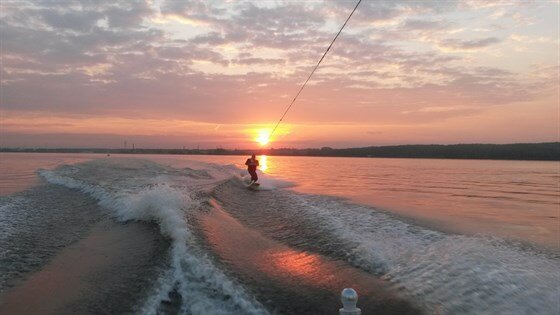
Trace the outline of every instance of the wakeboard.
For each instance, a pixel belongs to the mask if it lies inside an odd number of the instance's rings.
[[[246,187],[250,190],[258,190],[258,189],[260,185],[260,184],[255,182],[250,184]]]

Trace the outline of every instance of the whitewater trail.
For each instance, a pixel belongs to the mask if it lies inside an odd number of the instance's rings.
[[[170,253],[170,269],[164,273],[145,304],[138,308],[143,314],[155,314],[163,301],[167,301],[171,292],[176,291],[182,296],[181,313],[201,314],[209,311],[214,314],[230,314],[234,313],[261,314],[267,313],[260,303],[250,296],[241,285],[230,279],[205,256],[198,248],[187,221],[188,213],[200,209],[200,200],[196,199],[197,192],[192,187],[203,187],[215,179],[207,172],[188,169],[178,170],[165,167],[146,161],[129,159],[116,161],[110,160],[100,160],[73,166],[65,166],[53,171],[41,170],[40,175],[50,182],[82,191],[97,200],[100,205],[119,221],[135,220],[157,223],[162,234],[170,238],[172,242]],[[221,171],[214,170],[214,175],[224,176],[228,168]],[[198,179],[203,182],[193,183],[191,179]]]
[[[196,162],[189,168],[175,168],[144,160],[128,159],[106,159],[70,166],[64,166],[52,171],[43,170],[39,173],[49,182],[80,190],[96,199],[101,206],[119,221],[133,220],[158,222],[161,233],[172,240],[170,255],[170,269],[163,273],[151,296],[139,309],[146,314],[155,313],[163,301],[167,301],[171,292],[176,291],[182,298],[181,313],[202,313],[209,309],[218,314],[244,313],[249,314],[264,314],[268,312],[249,292],[243,285],[230,278],[219,268],[202,248],[193,233],[191,215],[209,206],[207,202],[210,197],[218,199],[225,209],[244,223],[262,230],[270,236],[292,246],[346,259],[349,263],[386,279],[427,312],[475,314],[493,313],[512,314],[556,314],[560,307],[559,302],[560,264],[557,255],[526,248],[494,238],[448,234],[409,224],[369,207],[352,204],[332,197],[307,195],[274,188],[290,187],[291,183],[265,176],[261,178],[262,192],[252,192],[245,189],[241,170],[232,165],[223,166]]]

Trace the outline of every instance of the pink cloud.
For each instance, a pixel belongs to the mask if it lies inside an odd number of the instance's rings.
[[[276,120],[318,59],[351,6],[348,2],[265,4],[255,2],[211,3],[204,1],[163,1],[160,7],[150,2],[84,2],[72,7],[49,2],[8,2],[0,27],[3,61],[1,69],[1,109],[6,112],[64,116],[79,114],[92,117],[195,121],[212,124],[233,124],[270,123]],[[417,126],[477,116],[501,105],[528,111],[530,107],[516,107],[520,102],[539,107],[550,106],[547,96],[557,92],[557,61],[535,54],[521,60],[512,58],[501,39],[520,32],[512,26],[492,29],[482,35],[454,31],[467,28],[475,17],[484,18],[487,14],[454,1],[366,1],[331,51],[288,116],[288,122],[322,124],[350,123],[359,125],[386,124]],[[178,16],[200,22],[192,34],[187,27],[178,31],[164,23],[152,23],[152,18]],[[506,62],[495,64],[496,57],[473,53],[490,48]],[[366,132],[345,134],[349,143],[360,143]],[[105,126],[86,132],[66,130],[70,134],[102,134]],[[526,60],[536,60],[542,65],[537,74],[525,69],[535,68]],[[546,19],[531,30],[550,29]],[[54,134],[55,126],[43,125],[44,134]],[[517,6],[501,3],[500,7],[516,10]],[[429,133],[437,143],[437,133]],[[151,136],[139,130],[138,135]]]

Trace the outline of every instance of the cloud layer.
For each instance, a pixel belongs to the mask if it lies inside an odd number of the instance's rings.
[[[0,102],[2,145],[17,145],[19,139],[59,133],[59,128],[48,123],[49,118],[75,127],[62,130],[63,134],[106,134],[126,136],[180,137],[178,130],[165,128],[172,121],[198,125],[184,135],[213,145],[217,139],[231,139],[221,146],[251,145],[242,135],[252,126],[272,124],[277,120],[354,5],[349,1],[277,2],[238,1],[232,2],[210,1],[5,1],[1,4],[0,32],[2,61]],[[535,142],[554,140],[557,134],[548,134],[559,124],[554,115],[554,95],[558,95],[558,3],[551,2],[470,1],[366,1],[361,6],[286,120],[288,124],[321,126],[327,133],[336,134],[340,124],[363,130],[387,130],[380,133],[344,132],[346,138],[335,140],[341,145],[391,143],[391,136],[400,142],[485,141],[478,136],[439,139],[435,131],[429,140],[401,137],[415,127],[425,129],[432,125],[453,127],[455,122],[476,123],[470,120],[498,110],[515,116],[532,111],[541,113],[526,130],[512,130],[510,137],[498,141],[514,142],[531,134]],[[328,143],[328,139],[317,141],[317,134],[298,134],[298,146]],[[196,127],[227,125],[211,135],[196,131]],[[152,122],[148,132],[123,121]],[[480,126],[490,135],[493,125]],[[39,116],[43,124],[33,124]],[[94,119],[104,124],[87,123]],[[170,141],[169,146],[181,143]]]

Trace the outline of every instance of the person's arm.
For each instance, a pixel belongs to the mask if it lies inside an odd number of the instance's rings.
[[[245,165],[249,165],[250,161],[248,158],[245,163]]]
[[[257,160],[255,160],[255,164],[258,168],[259,164],[259,161]]]

